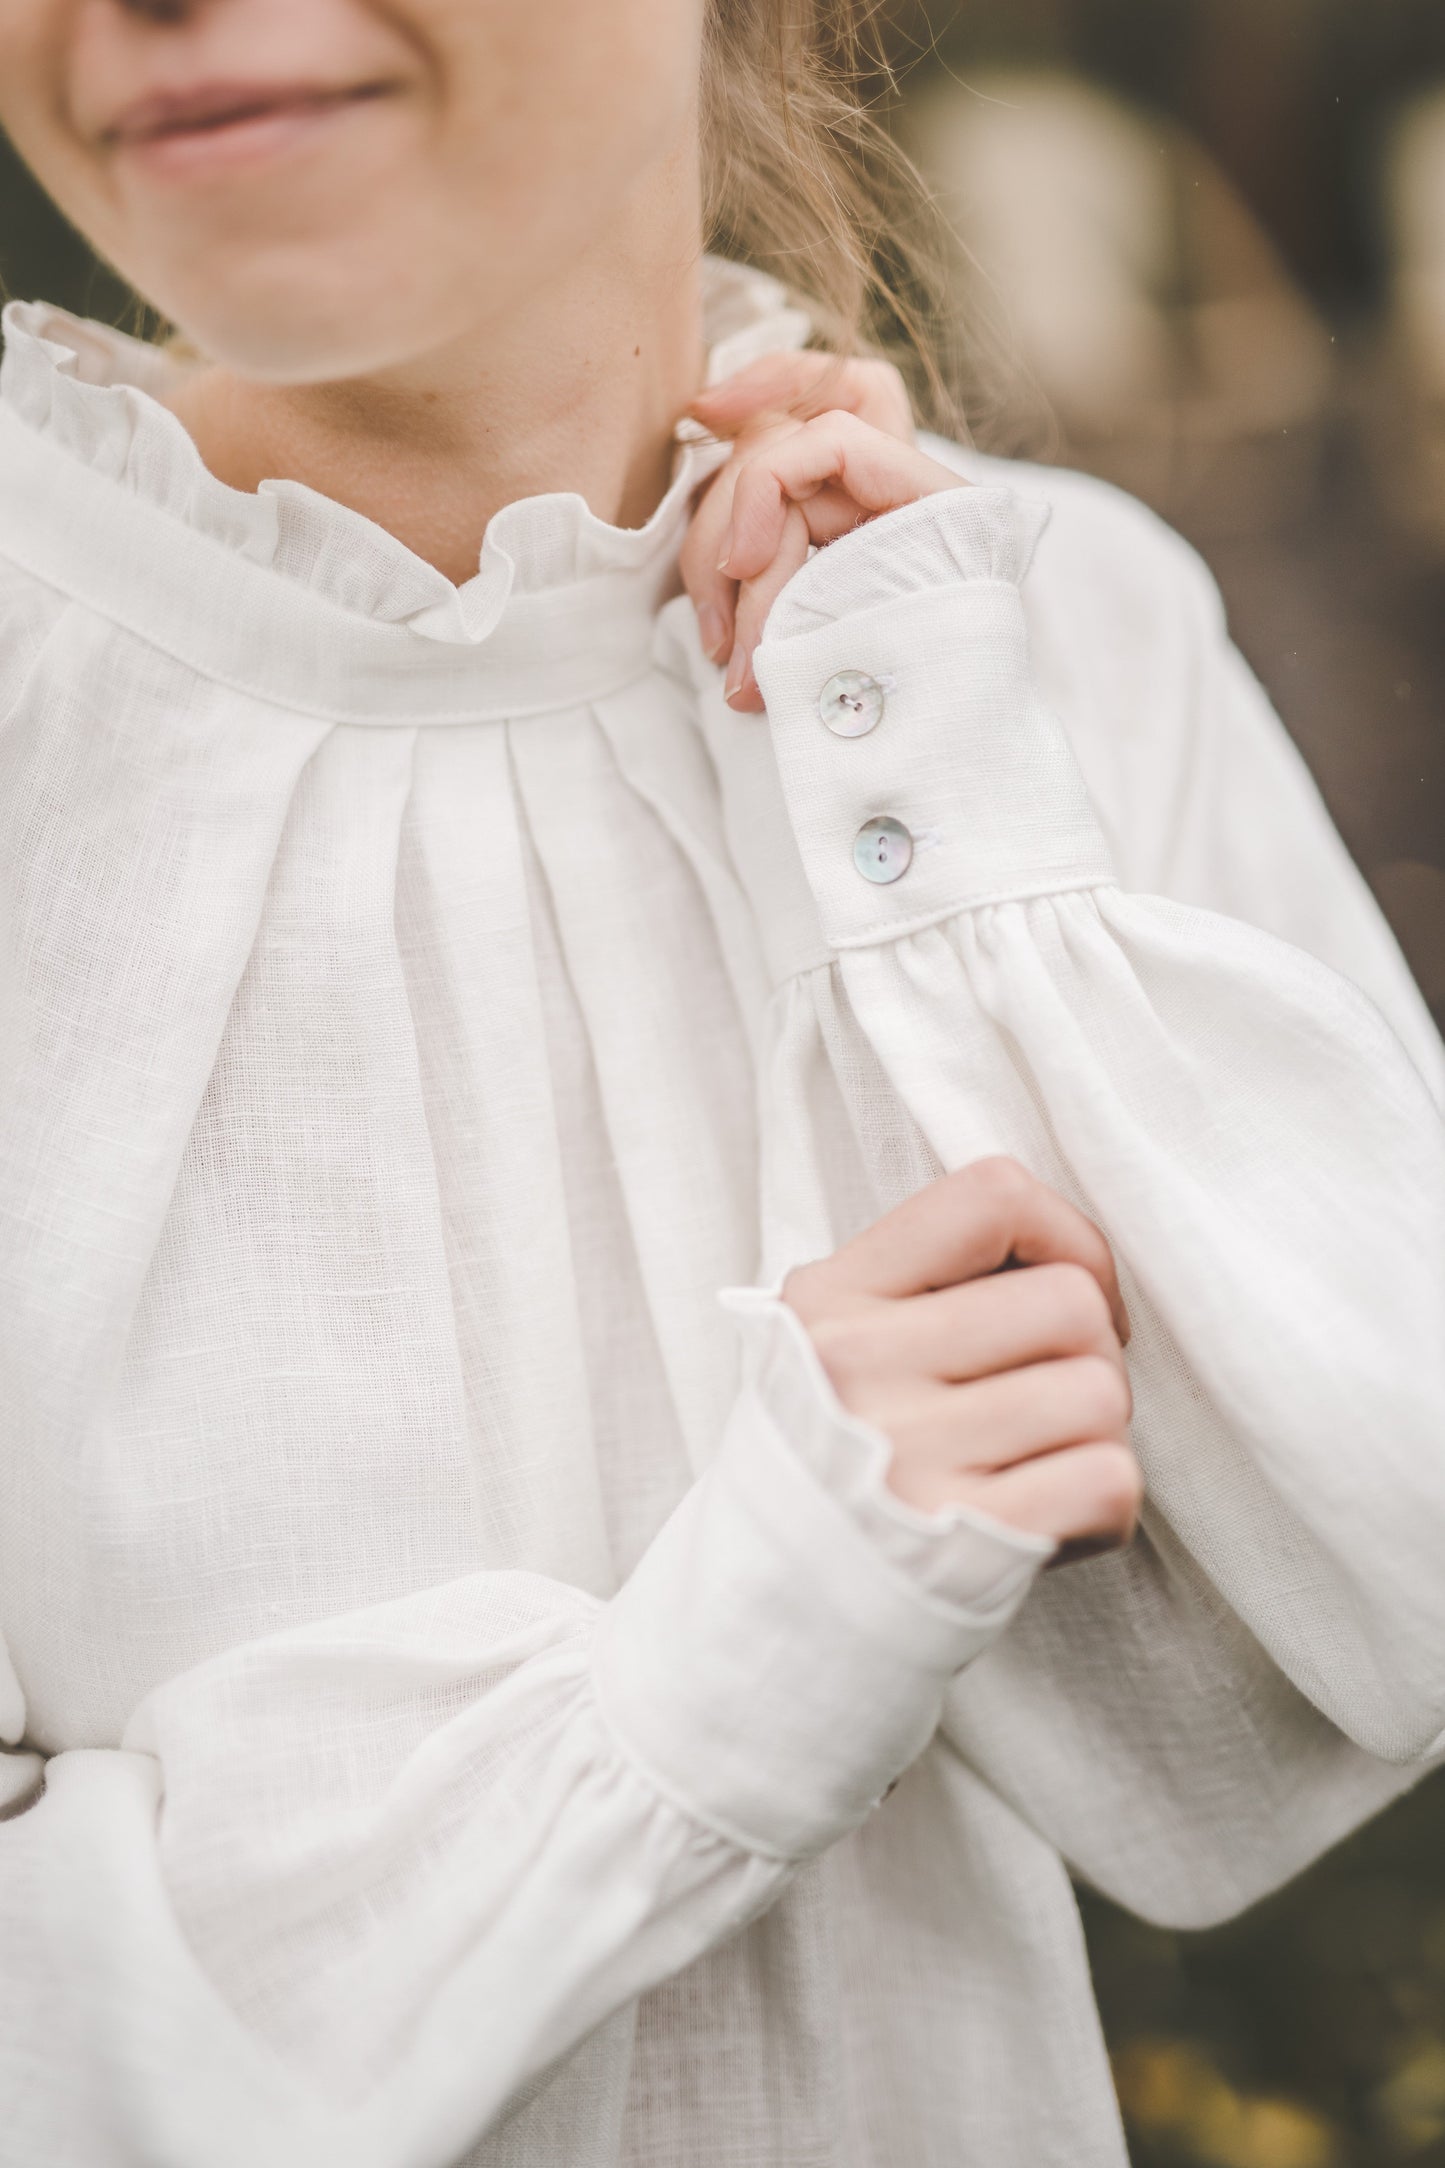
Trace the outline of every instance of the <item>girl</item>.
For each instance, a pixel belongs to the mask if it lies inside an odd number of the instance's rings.
[[[501,2168],[1106,2168],[1124,2156],[1067,1870],[1154,1919],[1193,1926],[1246,1905],[1419,1776],[1445,1744],[1445,1191],[1441,1049],[1399,956],[1182,544],[1107,489],[918,439],[889,373],[804,352],[810,319],[770,276],[703,253],[707,220],[806,265],[867,255],[830,142],[845,0],[0,0],[0,113],[62,209],[188,337],[191,361],[32,305],[8,310],[0,420],[0,1611],[7,1818],[0,1830],[0,2158],[27,2168]]]

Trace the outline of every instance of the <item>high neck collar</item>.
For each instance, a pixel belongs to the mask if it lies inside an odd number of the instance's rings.
[[[658,606],[675,579],[676,556],[693,494],[727,453],[686,422],[680,423],[671,484],[650,520],[631,530],[600,520],[576,492],[541,493],[504,506],[487,525],[476,574],[458,587],[373,521],[302,484],[278,479],[245,494],[217,480],[162,397],[178,364],[164,351],[41,303],[6,307],[0,405],[7,454],[0,464],[0,551],[204,672],[315,713],[396,722],[399,700],[421,719],[491,711],[509,701],[542,708],[586,695],[641,656]],[[703,276],[707,382],[716,382],[759,354],[801,346],[811,326],[775,279],[710,256]],[[329,650],[334,669],[280,670],[281,657],[294,647]],[[570,668],[545,667],[560,634]],[[317,640],[323,619],[338,637]]]

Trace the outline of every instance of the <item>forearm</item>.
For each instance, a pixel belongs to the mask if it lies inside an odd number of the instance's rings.
[[[495,2123],[536,2076],[634,1998],[730,1934],[776,1898],[798,1865],[856,1825],[933,1734],[948,1683],[1015,1611],[1047,1547],[903,1524],[891,1552],[834,1479],[862,1442],[810,1378],[796,1341],[760,1315],[748,1339],[749,1377],[717,1456],[616,1597],[606,1604],[531,1575],[484,1575],[228,1651],[162,1686],[136,1712],[119,1750],[53,1756],[44,1797],[0,1829],[2,2056],[11,2059],[25,2159],[216,2168],[250,2162],[445,2163]]]

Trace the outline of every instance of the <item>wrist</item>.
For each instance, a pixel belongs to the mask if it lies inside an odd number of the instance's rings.
[[[861,1822],[934,1734],[949,1682],[1007,1625],[1052,1546],[961,1513],[941,1525],[886,1497],[880,1478],[888,1441],[847,1415],[828,1388],[801,1320],[769,1290],[734,1289],[720,1298],[744,1325],[744,1381],[715,1460],[664,1527],[600,1622],[593,1662],[598,1702],[623,1748],[663,1794],[729,1840],[765,1856],[809,1857]]]

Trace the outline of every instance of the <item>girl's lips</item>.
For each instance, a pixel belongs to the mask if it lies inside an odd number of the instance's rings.
[[[391,86],[377,83],[339,89],[306,84],[270,85],[234,83],[155,95],[131,105],[104,131],[104,142],[155,175],[184,175],[261,161],[301,145],[338,118],[385,94]]]

